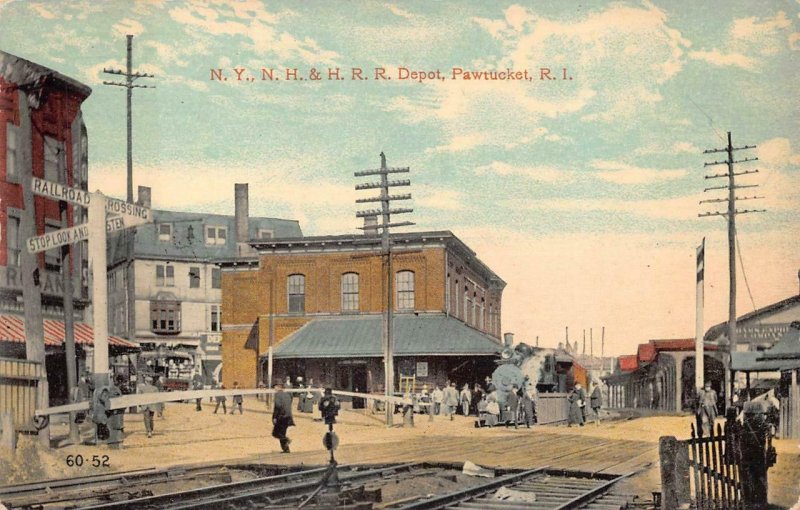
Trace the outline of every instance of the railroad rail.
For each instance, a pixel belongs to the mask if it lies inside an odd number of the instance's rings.
[[[334,477],[328,467],[307,468],[256,464],[191,466],[175,469],[151,469],[11,486],[0,488],[0,498],[9,510],[41,510],[78,508],[100,510],[123,509],[213,509],[238,510],[262,508],[283,509],[303,507],[307,510],[329,508],[388,510],[471,509],[475,510],[570,509],[609,510],[626,508],[633,496],[614,491],[615,483],[635,473],[622,476],[541,468],[519,471],[499,470],[497,477],[489,479],[466,475],[454,464],[406,463],[394,465],[368,466],[336,466]],[[453,482],[449,487],[434,484],[435,490],[416,490],[417,485],[432,480]],[[232,481],[232,473],[239,471],[258,477],[241,481]]]
[[[597,510],[626,509],[634,496],[615,492],[611,490],[616,483],[636,473],[619,476],[590,473],[562,471],[552,471],[545,468],[540,468],[502,476],[482,485],[455,492],[417,501],[397,508],[397,510],[428,510],[451,509],[496,510],[567,510],[578,509]]]

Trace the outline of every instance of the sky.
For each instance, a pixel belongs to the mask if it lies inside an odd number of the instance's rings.
[[[125,89],[101,84],[120,77],[104,74],[103,68],[125,68],[125,34],[134,34],[133,70],[156,75],[136,81],[156,88],[134,90],[134,185],[152,186],[154,208],[233,215],[234,182],[250,183],[250,215],[298,219],[306,235],[356,233],[359,226],[355,172],[378,167],[382,150],[390,166],[409,166],[414,212],[401,218],[415,222],[414,230],[451,230],[508,283],[503,296],[502,330],[514,332],[516,340],[553,347],[564,339],[566,326],[573,341],[592,331],[596,347],[603,327],[607,354],[631,353],[647,339],[694,337],[696,246],[706,237],[705,328],[727,319],[728,289],[727,231],[724,217],[698,217],[699,213],[724,209],[725,203],[698,204],[700,200],[725,197],[723,191],[703,191],[726,181],[703,177],[727,171],[725,166],[703,167],[726,156],[702,151],[724,147],[730,130],[734,146],[756,145],[735,155],[759,160],[735,166],[737,171],[760,170],[737,181],[761,186],[739,190],[739,196],[766,198],[739,202],[739,208],[768,211],[737,216],[739,254],[737,311],[741,314],[797,294],[800,263],[800,127],[796,86],[800,73],[800,1],[486,2],[164,1],[0,1],[0,49],[54,69],[89,85],[93,91],[82,107],[90,141],[90,189],[125,197]],[[527,73],[529,79],[462,79],[452,70]],[[353,68],[361,69],[365,80],[353,79]],[[337,69],[343,79],[329,79],[328,71]],[[280,79],[264,79],[264,68]]]

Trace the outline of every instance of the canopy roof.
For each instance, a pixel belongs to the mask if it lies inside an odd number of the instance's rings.
[[[273,355],[277,359],[304,358],[328,358],[383,357],[381,328],[383,318],[379,315],[371,315],[348,318],[314,319],[282,341],[275,349]],[[438,315],[396,315],[393,321],[394,355],[399,356],[455,356],[497,355],[503,348],[499,341],[451,317]]]
[[[23,317],[0,314],[0,341],[20,343],[26,343],[26,338]],[[46,346],[59,346],[64,343],[65,329],[63,320],[43,319],[44,331],[44,342]],[[93,326],[80,322],[75,322],[74,329],[75,343],[79,345],[93,345]],[[138,349],[137,345],[114,335],[109,335],[109,344],[114,346]]]

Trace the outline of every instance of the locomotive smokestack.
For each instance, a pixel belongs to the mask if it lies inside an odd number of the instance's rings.
[[[504,336],[505,346],[509,348],[513,345],[514,334],[510,332],[504,334]]]

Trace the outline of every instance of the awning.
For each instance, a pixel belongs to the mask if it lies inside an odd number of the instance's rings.
[[[760,353],[759,359],[764,360],[791,360],[800,361],[800,322],[793,322],[789,328],[775,345],[769,349]]]
[[[25,343],[26,339],[23,318],[18,316],[0,314],[0,341],[20,343]],[[43,319],[44,333],[44,342],[46,346],[60,346],[64,343],[65,329],[63,321],[48,319]],[[74,329],[75,343],[82,345],[93,345],[93,326],[80,322],[74,322]],[[116,336],[109,335],[109,345],[131,348],[139,348],[136,344]]]
[[[378,357],[383,356],[381,329],[382,325],[382,316],[362,316],[350,318],[316,319],[311,321],[286,338],[275,348],[273,355],[276,359]],[[394,316],[393,324],[395,356],[462,356],[495,355],[504,348],[499,341],[468,326],[459,320],[444,315]]]
[[[785,370],[789,370],[793,368],[800,368],[800,358],[795,360],[775,359],[762,359],[763,352],[731,352],[731,370],[750,372],[764,372]]]

